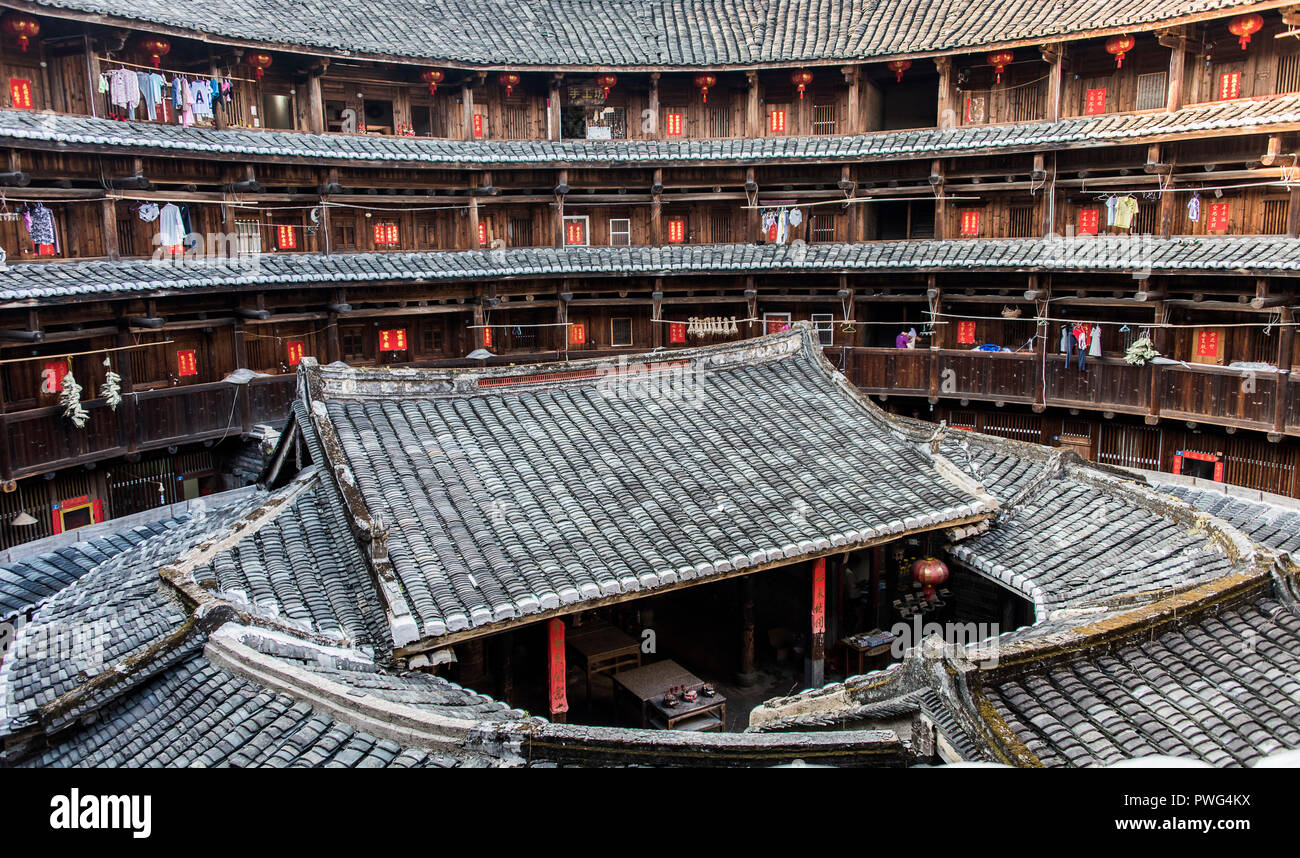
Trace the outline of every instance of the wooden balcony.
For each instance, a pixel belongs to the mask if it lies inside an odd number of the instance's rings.
[[[76,428],[57,406],[0,414],[0,427],[4,435],[0,450],[0,466],[7,481],[57,468],[78,465],[162,447],[237,437],[254,423],[283,423],[296,386],[296,375],[282,375],[254,379],[244,386],[220,382],[154,389],[126,394],[115,412],[100,399],[82,402],[91,417],[82,429]]]
[[[1030,404],[1037,410],[1050,406],[1144,416],[1150,423],[1162,418],[1263,431],[1275,438],[1285,435],[1300,436],[1300,382],[1287,372],[1251,372],[1223,367],[1188,364],[1155,364],[1137,367],[1115,358],[1087,358],[1085,371],[1066,363],[1062,355],[1021,354],[948,350],[831,347],[826,353],[865,394],[923,396],[928,398]]]

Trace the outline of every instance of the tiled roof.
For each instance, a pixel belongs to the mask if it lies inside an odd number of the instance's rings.
[[[748,244],[611,247],[513,248],[490,251],[448,251],[330,254],[264,254],[255,258],[173,264],[141,259],[17,263],[0,270],[0,302],[23,302],[51,298],[127,296],[164,290],[168,292],[246,287],[377,284],[407,281],[459,282],[528,277],[551,278],[582,276],[658,276],[779,272],[1062,271],[1113,273],[1222,273],[1292,275],[1300,273],[1300,240],[1280,236],[1160,237],[1084,237],[1069,239],[967,239],[892,241],[846,244]]]
[[[1102,146],[1192,136],[1223,130],[1267,132],[1300,124],[1300,95],[1197,104],[1177,111],[1080,117],[1056,121],[891,131],[857,135],[686,140],[561,140],[475,141],[237,129],[221,130],[26,111],[0,110],[0,140],[7,145],[52,146],[99,151],[127,149],[169,155],[262,158],[298,158],[347,164],[401,164],[413,167],[502,167],[559,165],[741,164],[762,161],[874,161]]]
[[[1234,0],[1144,0],[1140,2],[1028,0],[997,4],[971,0],[587,0],[385,0],[364,4],[336,4],[320,0],[216,0],[179,4],[158,0],[38,0],[52,15],[61,10],[131,22],[162,25],[172,31],[240,42],[247,41],[333,51],[490,65],[715,66],[843,60],[1054,37],[1109,28],[1142,28],[1191,14],[1253,5]]]
[[[25,612],[108,560],[188,520],[188,514],[120,530],[106,536],[65,546],[53,551],[19,561],[0,565],[0,618]]]
[[[805,325],[797,330],[756,340],[657,356],[658,363],[585,361],[500,371],[365,370],[307,366],[302,377],[312,401],[313,431],[322,437],[338,478],[359,490],[367,517],[386,526],[386,551],[418,630],[410,639],[431,638],[600,598],[647,591],[773,562],[791,562],[898,533],[929,529],[985,514],[991,506],[941,477],[932,460],[828,367]]]
[[[1188,622],[1153,639],[1134,640],[1114,650],[1077,659],[1057,659],[1046,665],[991,684],[985,692],[998,714],[1040,761],[1049,766],[1102,766],[1125,758],[1155,754],[1198,758],[1216,766],[1247,765],[1272,752],[1300,746],[1300,618],[1284,603],[1264,598]]]
[[[1300,510],[1292,507],[1284,507],[1260,501],[1245,499],[1221,492],[1181,485],[1161,484],[1159,490],[1175,496],[1219,518],[1226,520],[1253,540],[1300,557]]]

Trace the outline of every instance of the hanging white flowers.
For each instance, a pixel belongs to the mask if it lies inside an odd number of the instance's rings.
[[[70,365],[63,379],[60,396],[60,402],[64,407],[64,416],[71,420],[76,427],[80,429],[84,427],[89,418],[89,414],[82,405],[80,398],[82,388],[76,380]]]
[[[113,371],[110,358],[106,356],[102,364],[106,367],[105,381],[100,390],[100,395],[106,402],[111,410],[115,410],[122,400],[120,389],[121,376]]]

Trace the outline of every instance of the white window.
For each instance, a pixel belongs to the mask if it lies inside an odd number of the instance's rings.
[[[1136,110],[1160,109],[1166,106],[1167,88],[1167,72],[1154,72],[1153,73],[1137,75],[1137,93]]]
[[[609,242],[611,246],[630,246],[630,219],[610,219],[609,224]]]
[[[633,343],[632,328],[632,321],[630,317],[611,318],[611,346],[631,346]]]
[[[569,246],[585,246],[590,244],[589,221],[588,216],[565,216],[564,221],[564,245]]]
[[[811,314],[811,319],[814,329],[819,341],[822,346],[833,346],[833,314]]]
[[[262,249],[261,222],[256,220],[235,220],[237,248],[239,253],[260,253]]]

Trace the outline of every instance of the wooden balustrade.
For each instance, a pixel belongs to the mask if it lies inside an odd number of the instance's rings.
[[[832,347],[826,353],[864,393],[875,395],[932,396],[949,399],[1028,403],[1190,421],[1300,436],[1300,379],[1274,372],[1249,372],[1225,367],[1161,363],[1135,367],[1118,358],[1088,358],[1082,371],[1072,362],[1068,367],[1063,356],[946,350]]]

